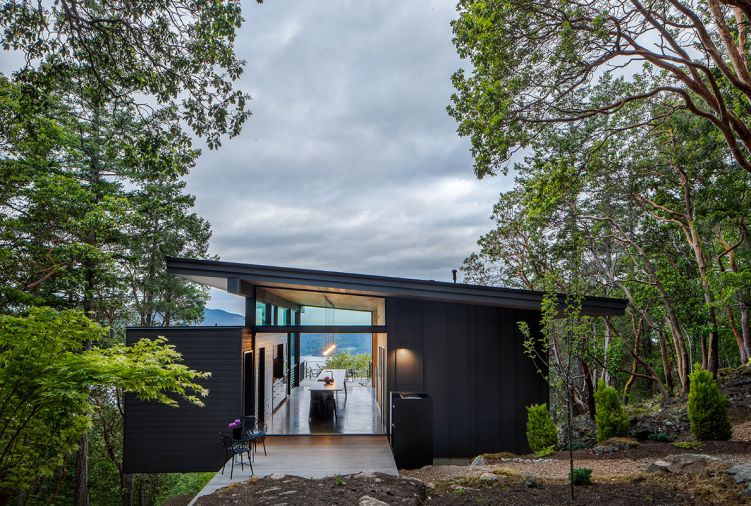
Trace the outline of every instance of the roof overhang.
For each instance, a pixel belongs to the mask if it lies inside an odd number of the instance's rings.
[[[298,298],[300,305],[316,305],[304,302],[320,299],[320,294],[333,293],[332,299],[344,300],[345,296],[351,301],[335,307],[354,309],[342,305],[352,305],[358,296],[369,298],[399,297],[503,307],[517,309],[540,310],[543,292],[535,291],[382,276],[239,263],[209,260],[199,260],[167,257],[167,271],[192,281],[240,295],[249,295],[253,287],[260,287],[290,300],[291,291],[306,291],[312,294]],[[627,304],[627,300],[601,297],[585,297],[582,307],[583,313],[592,316],[623,315]],[[364,305],[371,304],[363,299]]]

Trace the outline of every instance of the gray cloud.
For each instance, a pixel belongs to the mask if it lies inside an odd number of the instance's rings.
[[[456,125],[445,111],[452,90],[450,76],[461,64],[451,43],[450,20],[456,15],[452,2],[296,2],[245,3],[246,22],[238,37],[237,49],[248,65],[241,84],[252,96],[251,108],[254,114],[240,137],[227,141],[219,152],[205,152],[189,179],[189,189],[198,197],[197,210],[213,223],[212,250],[226,260],[446,280],[474,248],[478,236],[490,227],[489,214],[499,192],[511,183],[503,178],[475,181],[467,142],[455,133]],[[214,294],[211,305],[239,308],[229,297]]]

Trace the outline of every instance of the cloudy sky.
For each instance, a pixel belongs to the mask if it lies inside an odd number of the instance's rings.
[[[509,180],[499,177],[477,181],[474,177],[467,139],[458,138],[455,121],[445,112],[452,90],[450,75],[462,65],[451,43],[450,20],[457,14],[451,1],[367,2],[244,2],[245,21],[237,41],[238,54],[248,62],[240,86],[251,94],[252,116],[240,136],[225,142],[220,151],[205,151],[189,178],[189,190],[197,196],[197,211],[213,223],[212,251],[224,260],[450,281],[451,273],[475,247],[477,238],[490,227],[489,214],[499,192],[508,186]],[[240,301],[215,291],[208,306],[242,312]]]

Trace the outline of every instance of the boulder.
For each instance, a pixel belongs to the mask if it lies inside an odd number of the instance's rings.
[[[646,472],[667,472],[677,474],[702,474],[706,469],[707,463],[711,461],[718,461],[718,459],[709,455],[688,453],[669,456],[662,460],[657,460],[647,468]]]
[[[633,437],[639,440],[647,440],[650,434],[663,433],[675,437],[689,430],[689,421],[687,411],[684,407],[666,407],[656,413],[652,414],[634,417],[630,418],[629,436]]]
[[[593,448],[592,452],[598,455],[615,453],[630,448],[635,448],[639,446],[639,444],[637,440],[626,438],[612,438],[602,442]]]
[[[751,483],[751,461],[745,463],[734,466],[728,469],[728,473],[732,475],[737,483]]]
[[[358,502],[358,506],[389,506],[387,502],[382,501],[367,495],[360,497]]]
[[[493,481],[497,481],[499,478],[496,474],[488,472],[487,472],[480,474],[479,479],[481,481],[488,482]]]
[[[572,418],[572,440],[574,449],[581,448],[591,448],[596,442],[596,426],[594,421],[590,418],[588,414],[584,414]],[[564,424],[559,434],[559,448],[568,448],[567,434],[567,430]]]
[[[483,466],[486,465],[486,460],[484,456],[482,455],[478,455],[480,456],[475,457],[470,464],[471,467]]]

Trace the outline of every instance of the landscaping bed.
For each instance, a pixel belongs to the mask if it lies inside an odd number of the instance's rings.
[[[321,504],[350,505],[366,504],[413,505],[431,504],[442,505],[467,504],[534,505],[556,505],[568,503],[569,486],[561,480],[535,479],[501,473],[493,481],[486,481],[475,475],[423,482],[414,476],[430,477],[432,472],[446,466],[429,466],[420,470],[409,471],[402,477],[378,474],[363,474],[314,480],[290,476],[278,476],[252,479],[223,489],[209,496],[199,498],[196,505],[218,505],[233,504],[256,505],[279,504],[312,506]],[[702,504],[700,505],[751,504],[751,497],[727,475],[726,466],[713,466],[697,480],[687,479],[685,475],[667,475],[657,474],[629,476],[604,480],[594,477],[595,481],[590,485],[576,487],[576,500],[573,504],[589,504],[625,506]],[[440,478],[440,474],[433,474],[433,478]]]
[[[357,505],[365,496],[391,504],[416,505],[423,504],[427,496],[427,488],[423,482],[414,479],[375,473],[361,473],[361,474],[320,479],[308,479],[292,476],[273,476],[261,478],[252,478],[244,482],[231,485],[208,496],[200,497],[195,504],[199,506],[243,504],[244,505],[266,505],[273,504],[306,505],[330,504],[337,505]]]

